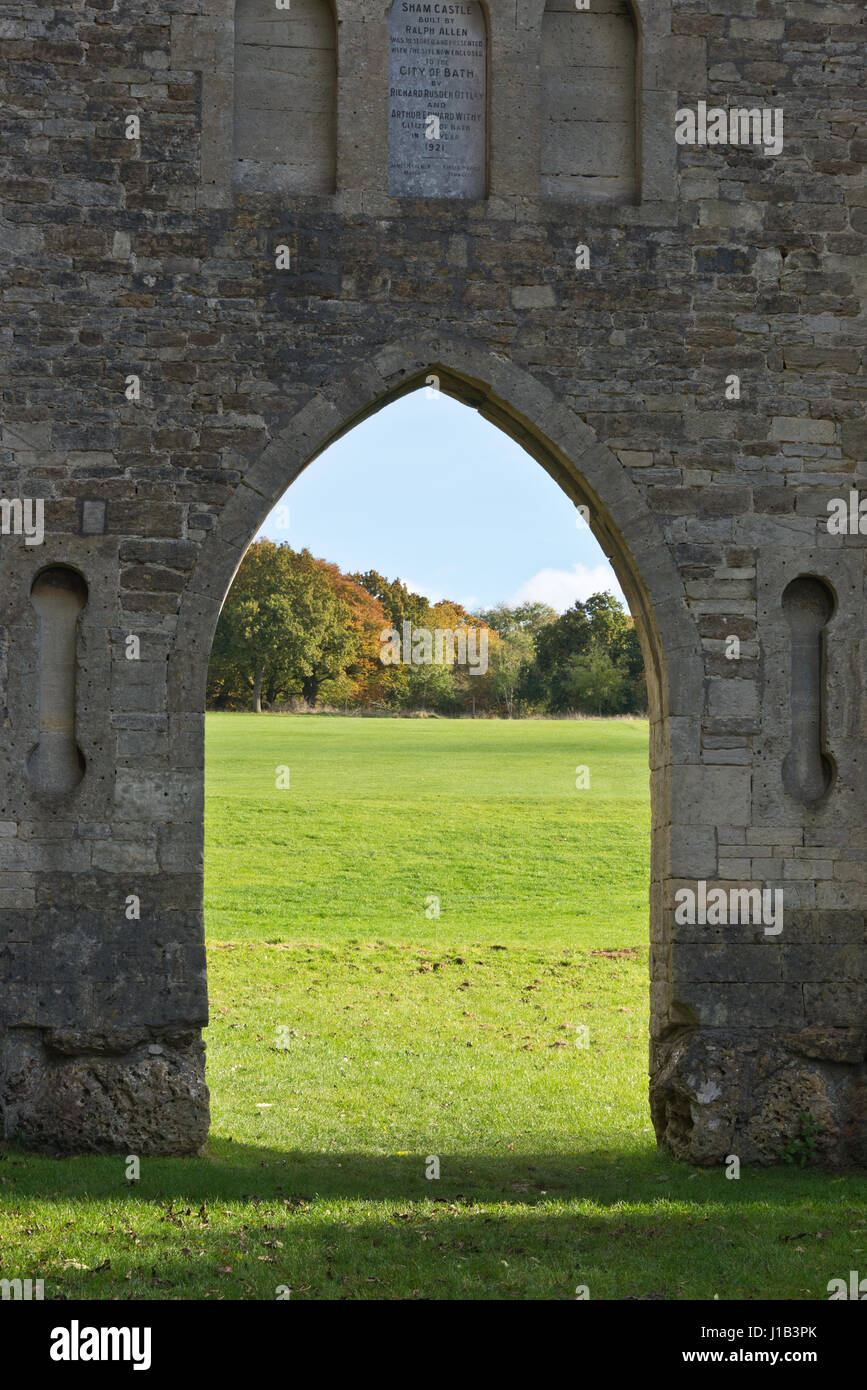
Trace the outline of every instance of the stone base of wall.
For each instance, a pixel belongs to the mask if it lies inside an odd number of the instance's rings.
[[[105,1153],[142,1156],[199,1154],[207,1137],[209,1121],[209,1094],[204,1075],[205,1047],[198,1030],[153,1036],[145,1030],[92,1034],[24,1028],[11,1030],[0,1041],[0,1123],[3,1135],[33,1149],[58,1154]]]
[[[827,1166],[867,1165],[867,1041],[864,1031],[852,1028],[810,1028],[800,1032],[771,1035],[761,1030],[683,1028],[651,1048],[651,1112],[659,1146],[667,1148],[674,1156],[701,1165],[720,1165],[732,1154],[744,1164],[763,1165],[801,1156]]]
[[[830,1166],[867,1166],[867,1036],[854,1028],[813,1028],[797,1033],[771,1035],[757,1030],[682,1028],[651,1047],[651,1110],[658,1143],[675,1157],[701,1166],[722,1165],[733,1154],[745,1165],[768,1165],[791,1157]],[[89,1034],[24,1028],[11,1030],[0,1042],[0,1124],[4,1136],[35,1150],[57,1154],[110,1153],[161,1156],[193,1155],[201,1152],[209,1130],[209,1094],[204,1075],[205,1047],[196,1030],[155,1037],[142,1032]]]

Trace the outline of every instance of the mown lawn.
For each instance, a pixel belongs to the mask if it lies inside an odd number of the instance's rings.
[[[572,1299],[583,1285],[592,1299],[826,1299],[828,1280],[867,1266],[866,1177],[795,1169],[743,1170],[739,1180],[677,1164],[656,1151],[647,1104],[647,725],[639,722],[502,723],[225,716],[208,717],[207,905],[212,1023],[207,1035],[214,1122],[206,1156],[193,1160],[143,1160],[140,1183],[127,1183],[123,1158],[50,1160],[8,1149],[0,1165],[0,1277],[43,1277],[48,1298],[316,1298]],[[575,789],[575,767],[587,765],[591,787]],[[289,787],[274,786],[278,766],[290,767]],[[430,894],[440,899],[440,917],[428,916]]]
[[[646,945],[649,850],[647,721],[463,721],[233,715],[208,716],[208,935],[215,940],[314,939],[330,943],[350,939],[416,942],[492,942],[532,945]],[[431,894],[440,899],[440,920],[426,918]],[[578,767],[588,768],[590,788],[577,790]],[[279,768],[288,768],[289,787],[277,788]]]

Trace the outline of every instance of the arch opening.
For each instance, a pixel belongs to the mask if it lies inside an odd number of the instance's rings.
[[[589,526],[612,565],[632,611],[644,655],[652,727],[651,820],[655,831],[650,846],[651,961],[663,959],[657,944],[665,938],[662,911],[668,852],[665,836],[668,783],[665,774],[668,698],[663,646],[652,597],[624,531],[645,535],[644,518],[631,511],[627,491],[619,492],[620,526],[603,496],[620,467],[617,458],[592,439],[590,430],[577,421],[577,441],[564,430],[567,416],[546,404],[537,411],[528,377],[509,368],[510,381],[501,383],[499,390],[463,366],[448,365],[443,352],[390,371],[386,390],[370,392],[370,378],[350,384],[347,393],[331,400],[313,397],[300,415],[298,425],[285,427],[263,454],[261,472],[252,474],[253,487],[240,490],[239,507],[232,520],[233,552],[237,567],[268,514],[299,477],[337,441],[385,408],[417,391],[435,390],[473,410],[508,436],[542,467],[575,506],[585,508]],[[230,552],[224,548],[219,559],[223,583],[213,573],[214,620],[232,578],[225,567]],[[282,762],[277,765],[277,791],[294,786],[294,770]],[[666,1004],[659,990],[652,996],[654,1018],[658,1024]],[[534,421],[544,417],[545,430]]]
[[[803,575],[789,582],[782,595],[782,608],[790,629],[791,653],[790,723],[791,747],[783,762],[782,775],[785,791],[804,804],[810,805],[819,801],[830,791],[835,773],[834,763],[825,747],[827,711],[826,664],[827,627],[836,607],[835,596],[825,581],[813,576]]]
[[[633,614],[644,657],[650,715],[650,866],[651,1038],[662,1038],[671,1024],[674,986],[665,961],[670,932],[666,911],[675,845],[671,804],[678,771],[674,763],[699,763],[702,662],[698,635],[685,600],[682,579],[661,529],[624,465],[567,402],[530,371],[503,356],[482,351],[465,340],[422,334],[420,340],[391,342],[343,374],[333,363],[307,394],[296,393],[293,413],[282,412],[259,456],[245,461],[240,482],[221,514],[220,523],[204,541],[196,569],[184,591],[168,669],[169,708],[184,713],[188,738],[194,741],[187,756],[204,768],[204,708],[209,654],[221,606],[250,543],[292,482],[337,439],[391,402],[423,386],[435,375],[441,390],[500,427],[540,463],[575,505],[587,506],[590,527],[610,561]]]
[[[697,650],[694,632],[671,633],[667,640],[659,626],[657,608],[642,575],[642,562],[652,554],[655,569],[666,573],[665,598],[681,583],[656,531],[648,542],[646,511],[623,485],[621,464],[581,422],[574,450],[534,423],[529,414],[490,386],[482,376],[458,368],[444,357],[432,357],[420,365],[398,371],[385,391],[348,405],[339,423],[326,427],[314,444],[307,431],[294,439],[291,424],[266,449],[268,483],[264,490],[247,488],[240,491],[229,528],[236,540],[229,551],[215,558],[214,574],[206,589],[214,602],[208,640],[208,652],[218,615],[244,554],[267,516],[294,480],[339,439],[391,403],[436,381],[436,388],[490,421],[535,459],[581,512],[615,573],[636,625],[645,665],[651,724],[658,727],[671,711],[671,691],[666,673],[664,651],[666,641]],[[620,474],[616,494],[643,550],[641,563],[637,560],[632,546],[601,491],[611,483],[614,469]],[[202,708],[208,653],[198,671],[198,687]],[[334,408],[321,397],[324,416],[334,419]],[[573,462],[576,455],[581,463],[593,462],[592,473]],[[516,388],[515,395],[519,400],[527,392]],[[515,387],[525,374],[516,373]]]

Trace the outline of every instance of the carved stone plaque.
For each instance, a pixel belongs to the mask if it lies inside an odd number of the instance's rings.
[[[394,0],[389,19],[389,192],[393,197],[484,198],[486,191],[486,25],[481,5],[475,0],[452,3],[429,0]]]

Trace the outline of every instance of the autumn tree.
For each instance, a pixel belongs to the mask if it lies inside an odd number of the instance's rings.
[[[633,712],[647,707],[643,662],[633,621],[611,594],[597,594],[558,617],[552,608],[537,602],[510,607],[501,603],[474,616],[456,601],[433,602],[373,570],[354,575],[343,574],[337,565],[264,539],[248,549],[220,616],[209,666],[208,699],[219,708],[245,703],[256,710],[300,694],[311,707],[319,698],[363,703],[384,702],[396,708],[434,708],[446,713],[502,710],[510,718],[528,704],[555,713],[574,709],[603,714]],[[404,624],[412,634],[409,653],[404,647]]]
[[[349,603],[337,593],[320,563],[306,550],[296,554],[288,545],[262,540],[254,543],[245,555],[218,621],[209,679],[209,694],[219,682],[223,686],[232,681],[249,695],[254,711],[261,712],[263,691],[270,702],[299,691],[308,703],[315,703],[322,682],[341,674],[358,658],[362,644]]]

